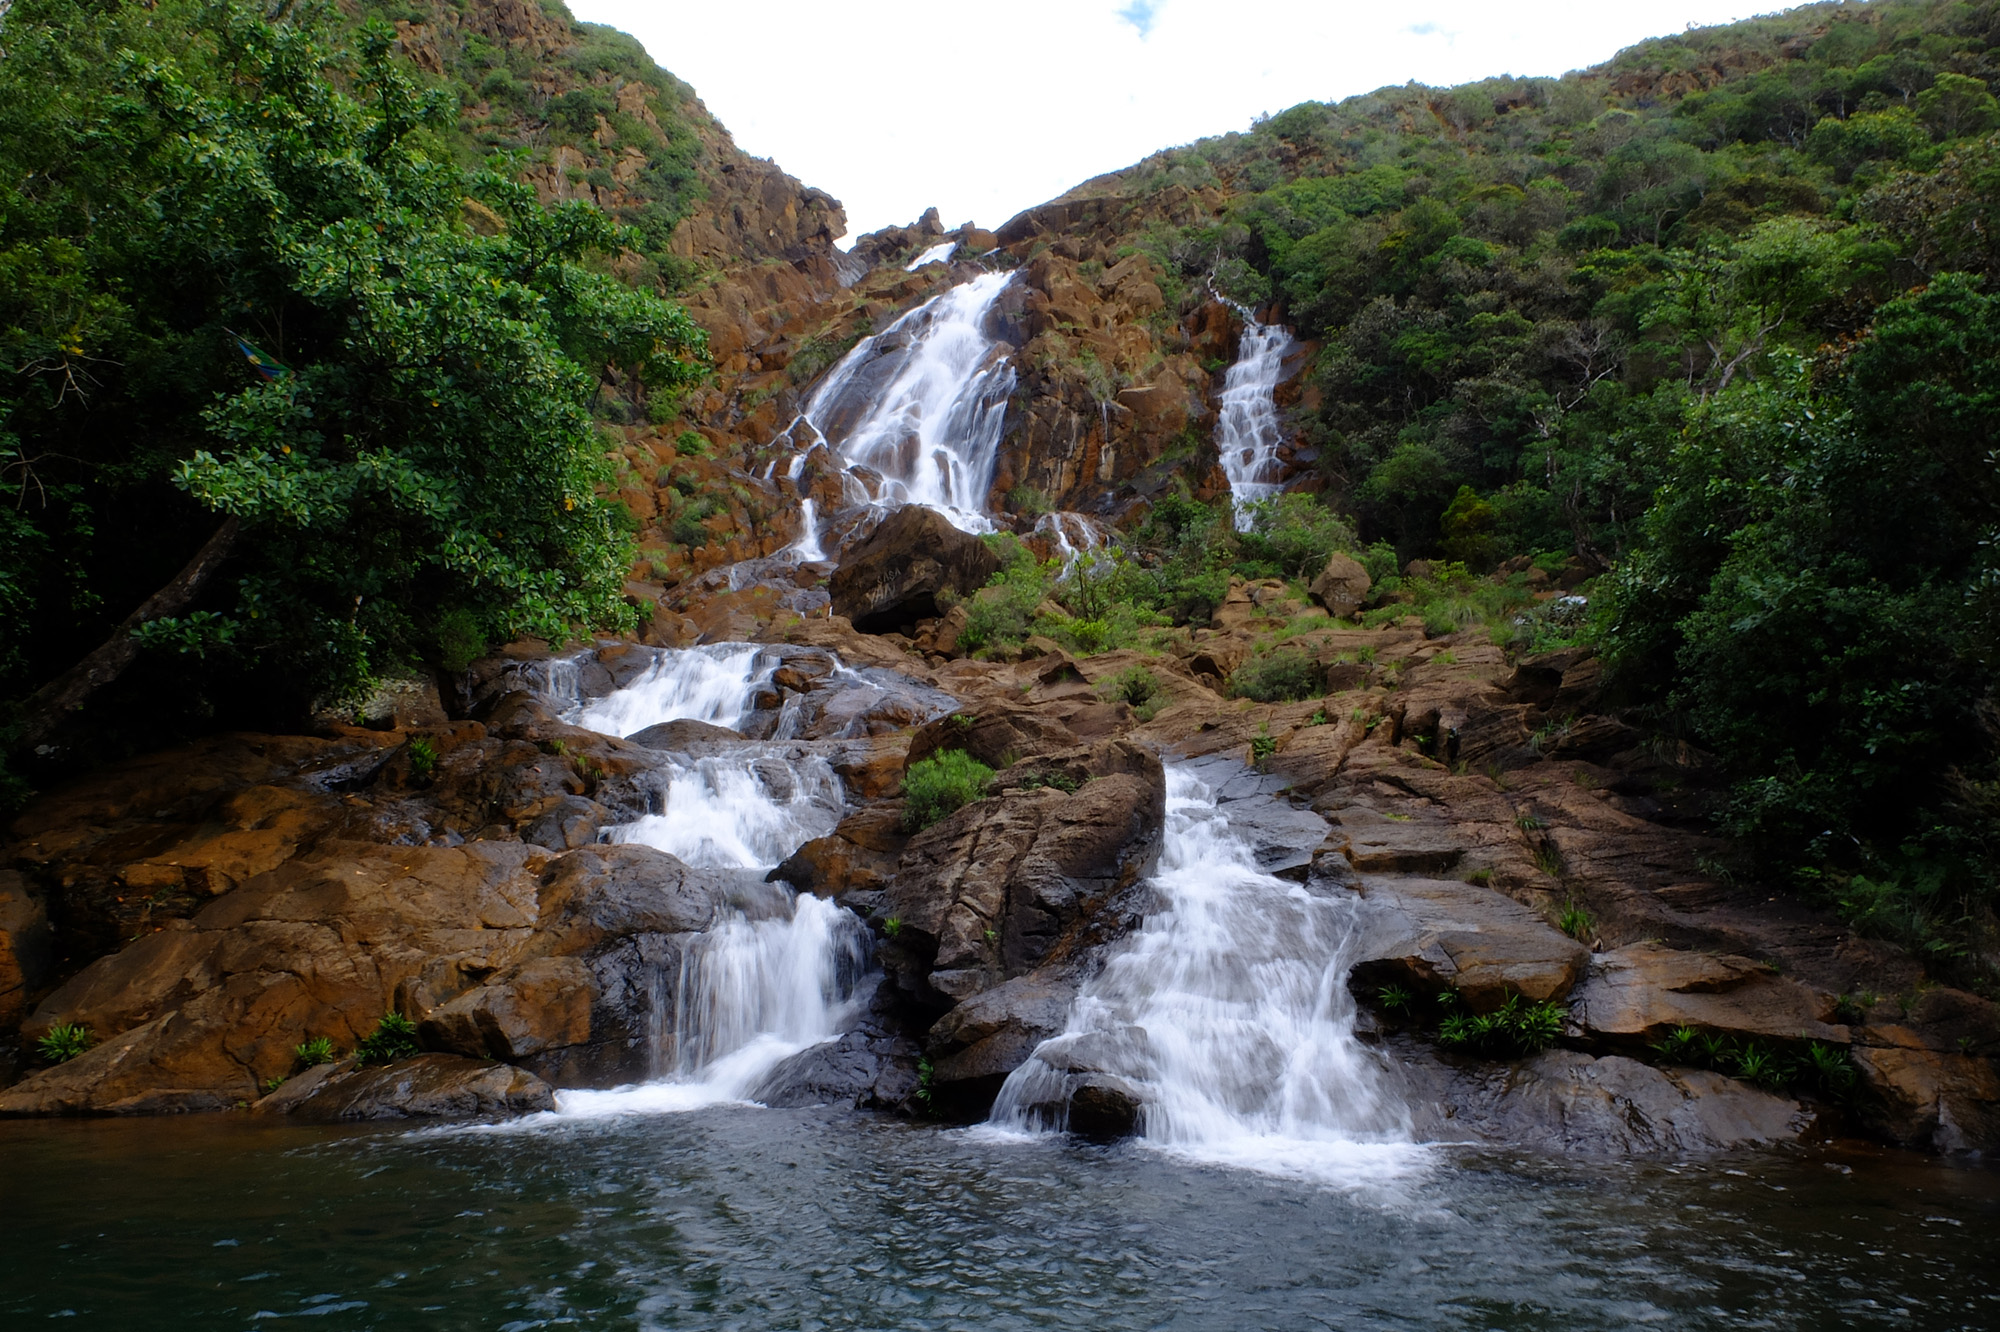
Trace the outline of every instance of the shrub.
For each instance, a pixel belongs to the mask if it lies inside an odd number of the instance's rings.
[[[1558,925],[1563,933],[1575,939],[1586,940],[1594,934],[1595,928],[1594,918],[1589,911],[1577,903],[1569,902],[1564,905],[1559,916]]]
[[[674,541],[684,546],[693,547],[707,544],[710,535],[703,524],[706,519],[722,511],[722,504],[712,496],[702,496],[691,500],[674,519],[671,530]]]
[[[904,775],[903,786],[906,800],[902,822],[907,831],[919,831],[936,823],[962,807],[983,797],[993,776],[993,770],[961,750],[948,750],[910,766]]]
[[[392,1011],[384,1014],[373,1031],[356,1046],[354,1053],[359,1066],[386,1064],[420,1053],[415,1024],[411,1019],[399,1013]]]
[[[1333,554],[1350,550],[1357,544],[1351,526],[1313,495],[1291,493],[1249,504],[1250,527],[1236,537],[1245,573],[1262,576],[1270,571],[1281,577],[1309,580],[1319,574]]]
[[[1133,708],[1135,717],[1142,722],[1151,720],[1167,701],[1167,695],[1157,676],[1148,667],[1133,665],[1100,683],[1098,689],[1100,694],[1111,700],[1125,702]]]
[[[487,650],[487,639],[479,617],[467,608],[453,608],[439,618],[436,634],[439,667],[452,674],[461,674]]]
[[[1297,648],[1281,648],[1272,652],[1253,657],[1231,673],[1227,689],[1232,696],[1252,699],[1261,702],[1282,702],[1297,701],[1317,695],[1322,691],[1323,679],[1318,665],[1305,650]]]
[[[95,1043],[88,1029],[82,1025],[57,1023],[53,1025],[36,1043],[39,1054],[49,1064],[65,1063],[87,1051]]]

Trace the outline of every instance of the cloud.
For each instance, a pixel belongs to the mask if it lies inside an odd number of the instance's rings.
[[[1155,20],[1156,14],[1163,0],[1131,0],[1125,7],[1117,12],[1117,17],[1133,26],[1138,32],[1142,39],[1149,36]]]

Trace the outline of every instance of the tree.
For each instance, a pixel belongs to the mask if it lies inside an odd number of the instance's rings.
[[[379,670],[439,658],[445,636],[569,633],[573,626],[621,623],[628,539],[597,492],[604,466],[590,408],[607,365],[646,392],[676,393],[701,374],[702,335],[681,309],[619,283],[590,260],[623,247],[627,236],[587,204],[543,207],[502,172],[466,172],[430,146],[453,101],[424,87],[391,57],[393,32],[369,26],[349,52],[313,10],[271,19],[235,0],[161,0],[156,6],[18,0],[0,32],[0,355],[0,464],[16,500],[0,544],[14,564],[0,580],[0,602],[21,610],[31,648],[0,664],[13,696],[78,656],[222,531],[234,544],[179,600],[195,608],[114,631],[199,665],[200,685],[250,671],[291,704],[351,692]],[[472,197],[505,222],[499,235],[476,234],[462,219]]]

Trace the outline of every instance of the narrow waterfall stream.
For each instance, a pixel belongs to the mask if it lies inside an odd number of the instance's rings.
[[[792,895],[786,913],[755,919],[739,911],[722,918],[683,949],[676,974],[655,977],[652,1081],[609,1091],[566,1091],[558,1098],[561,1115],[588,1116],[690,1109],[749,1097],[770,1070],[787,1057],[840,1034],[852,1014],[857,986],[869,968],[868,931],[853,914],[817,896]],[[839,778],[825,758],[779,742],[707,742],[703,753],[673,757],[662,769],[657,811],[605,830],[605,841],[653,846],[699,868],[746,871],[759,878],[804,843],[831,831],[841,816],[845,795]],[[731,643],[667,652],[623,689],[596,700],[575,702],[564,719],[610,734],[630,734],[666,721],[692,719],[725,726],[739,723],[779,663],[756,644]]]
[[[1284,360],[1295,344],[1283,326],[1261,324],[1247,311],[1242,311],[1245,323],[1236,360],[1226,372],[1217,428],[1218,453],[1235,503],[1237,529],[1245,530],[1250,520],[1247,504],[1276,495],[1281,489],[1278,451],[1283,439],[1274,396]]]
[[[824,446],[840,461],[849,502],[887,507],[916,503],[939,510],[964,531],[991,531],[985,511],[1009,396],[1017,382],[1007,346],[988,329],[993,310],[1013,275],[992,271],[950,289],[900,317],[882,333],[862,340],[822,379],[791,428],[803,454]],[[817,532],[808,532],[800,542],[817,548]]]
[[[1165,845],[1154,885],[1160,904],[1078,996],[1063,1034],[1044,1042],[1005,1082],[988,1122],[995,1128],[1030,1133],[1061,1131],[1069,1093],[1081,1069],[1121,1079],[1140,1092],[1142,1140],[1189,1157],[1270,1172],[1355,1182],[1402,1173],[1425,1155],[1411,1143],[1410,1117],[1389,1086],[1386,1066],[1354,1037],[1355,1006],[1345,983],[1359,924],[1359,899],[1314,897],[1302,886],[1263,874],[1209,789],[1188,771],[1169,765]]]

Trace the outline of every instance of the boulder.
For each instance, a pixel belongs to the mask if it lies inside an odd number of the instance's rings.
[[[1429,990],[1454,987],[1471,1012],[1487,1012],[1499,1007],[1513,994],[1533,1003],[1564,998],[1582,974],[1589,954],[1583,945],[1557,931],[1539,915],[1491,888],[1461,881],[1395,876],[1362,876],[1363,894],[1373,909],[1365,917],[1367,932],[1351,984],[1364,992],[1391,982]]]
[[[288,1116],[314,1122],[364,1121],[394,1119],[488,1119],[551,1111],[555,1108],[554,1091],[547,1083],[522,1069],[456,1055],[430,1053],[378,1067],[356,1068],[350,1061],[318,1066],[289,1080],[252,1107],[257,1114]]]
[[[1007,767],[1018,760],[1076,748],[1077,736],[1059,720],[1040,709],[1016,704],[1001,703],[959,711],[928,723],[912,736],[907,762],[912,765],[932,757],[939,751],[957,749],[995,770]]]
[[[940,593],[966,597],[980,589],[1000,568],[1000,557],[977,537],[959,530],[937,511],[911,504],[887,516],[871,535],[845,553],[829,584],[833,610],[864,632],[904,630],[941,614]]]
[[[855,1109],[896,1109],[905,1107],[920,1087],[920,1048],[885,1004],[875,1003],[855,1029],[793,1055],[773,1068],[749,1094],[749,1099],[770,1107],[839,1106]],[[873,998],[887,998],[879,990]]]
[[[1062,1034],[1081,980],[1069,969],[1054,966],[1030,975],[1015,978],[969,998],[938,1020],[926,1035],[926,1048],[934,1060],[933,1076],[938,1085],[983,1084],[987,1103],[1009,1073],[1030,1057],[1043,1042]]]
[[[1311,598],[1336,618],[1351,619],[1365,603],[1371,587],[1371,579],[1360,562],[1343,553],[1335,552],[1309,587]]]
[[[1091,1140],[1107,1141],[1130,1136],[1137,1132],[1144,1102],[1140,1091],[1128,1081],[1110,1074],[1095,1073],[1080,1076],[1071,1082],[1065,1115],[1066,1128],[1072,1133]]]

